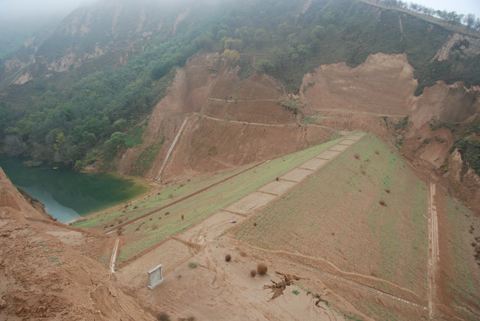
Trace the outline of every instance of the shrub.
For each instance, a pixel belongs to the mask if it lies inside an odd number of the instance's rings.
[[[257,266],[257,273],[261,276],[263,276],[267,274],[268,268],[265,264],[261,263],[260,262]]]
[[[388,206],[387,205],[386,202],[382,200],[382,201],[379,202],[380,205],[384,207]]]
[[[189,268],[194,269],[198,267],[198,264],[194,262],[191,262],[188,264]]]
[[[231,260],[231,255],[229,254],[228,253],[225,257],[225,261],[228,262],[232,261]]]
[[[159,314],[157,318],[158,321],[169,321],[171,320],[169,315],[166,313],[163,312]]]
[[[251,270],[250,272],[250,276],[253,278],[255,278],[257,273],[257,271],[255,270]]]

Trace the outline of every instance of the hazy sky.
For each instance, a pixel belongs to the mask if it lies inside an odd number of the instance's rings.
[[[426,6],[431,8],[450,11],[454,11],[465,14],[468,13],[472,13],[479,17],[480,17],[480,0],[417,0],[413,1],[408,1]]]
[[[68,13],[83,3],[84,3],[90,0],[0,0],[0,17],[16,18],[19,17],[31,17],[55,14],[64,14]]]
[[[48,14],[64,14],[72,10],[77,7],[82,3],[94,0],[0,0],[0,17],[6,17],[15,18],[21,16],[25,17],[26,16],[33,17]],[[427,6],[432,8],[452,11],[456,11],[460,13],[473,13],[480,17],[480,0],[415,0],[413,2]]]

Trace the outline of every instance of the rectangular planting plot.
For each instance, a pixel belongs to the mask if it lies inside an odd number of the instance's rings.
[[[317,157],[318,158],[320,159],[331,160],[340,154],[342,152],[334,151],[329,150],[329,151],[324,152]]]
[[[341,145],[351,146],[357,142],[358,141],[350,139],[346,139],[342,141],[338,144]]]
[[[349,148],[349,146],[341,145],[337,145],[330,148],[330,151],[333,151],[342,152]]]
[[[219,237],[229,229],[239,223],[246,219],[244,218],[246,217],[223,211],[221,211],[207,219],[198,225],[179,235],[178,238],[184,241],[202,245],[209,241],[213,240]]]
[[[286,181],[300,182],[313,173],[313,171],[299,168],[293,170],[281,177],[281,179],[288,180]]]
[[[329,162],[328,160],[322,159],[313,159],[309,161],[300,166],[300,168],[310,170],[315,171],[319,169]]]
[[[225,209],[225,210],[233,213],[237,213],[245,215],[249,214],[254,211],[266,205],[270,202],[276,198],[276,196],[268,194],[258,192],[254,192],[237,202]]]
[[[289,189],[296,185],[297,184],[293,182],[283,181],[276,181],[268,184],[263,187],[259,190],[261,192],[273,194],[280,196],[287,192]]]

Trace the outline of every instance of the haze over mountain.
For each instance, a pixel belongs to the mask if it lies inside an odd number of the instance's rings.
[[[10,249],[3,249],[0,271],[11,283],[0,292],[0,317],[61,320],[63,315],[104,320],[133,319],[151,320],[163,311],[183,321],[193,314],[201,320],[259,319],[297,320],[477,320],[480,315],[480,227],[477,215],[480,211],[480,19],[445,10],[476,10],[476,4],[453,2],[431,9],[394,0],[198,0],[0,1],[0,16],[5,27],[0,30],[0,156],[22,165],[50,171],[61,169],[85,175],[111,173],[148,185],[148,193],[117,206],[79,219],[72,227],[49,220],[38,203],[17,192],[0,170],[0,236],[6,235],[10,247],[23,254],[39,248],[41,256],[10,257]],[[155,291],[145,290],[147,270],[164,263],[168,282]],[[50,275],[61,275],[61,285],[34,272],[31,281],[42,285],[29,292],[25,276],[39,261]],[[93,273],[98,268],[100,276],[118,274],[106,283]],[[78,302],[69,284],[79,284]],[[41,297],[41,287],[49,288],[47,299]],[[260,262],[263,257],[271,269],[267,273]],[[23,265],[19,272],[9,268],[13,264]],[[264,290],[272,289],[274,301]]]

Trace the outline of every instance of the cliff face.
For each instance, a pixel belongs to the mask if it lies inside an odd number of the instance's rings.
[[[83,234],[51,223],[23,197],[11,183],[0,168],[0,280],[0,320],[7,320],[154,320],[151,316],[143,310],[135,300],[121,291],[107,271],[102,265],[65,243],[67,236],[77,236],[77,241],[82,239]],[[57,237],[62,236],[63,240]]]
[[[404,55],[375,54],[371,56],[361,65],[351,68],[344,64],[323,65],[304,77],[301,94],[307,114],[319,116],[321,125],[350,130],[358,129],[374,133],[400,147],[405,156],[418,167],[445,177],[449,186],[456,196],[467,202],[476,210],[480,210],[480,179],[466,159],[462,159],[463,153],[458,152],[458,142],[466,139],[473,140],[478,139],[478,123],[480,119],[480,89],[475,86],[468,86],[460,82],[450,84],[439,82],[425,89],[422,95],[416,97],[414,93],[417,85],[412,67]]]

